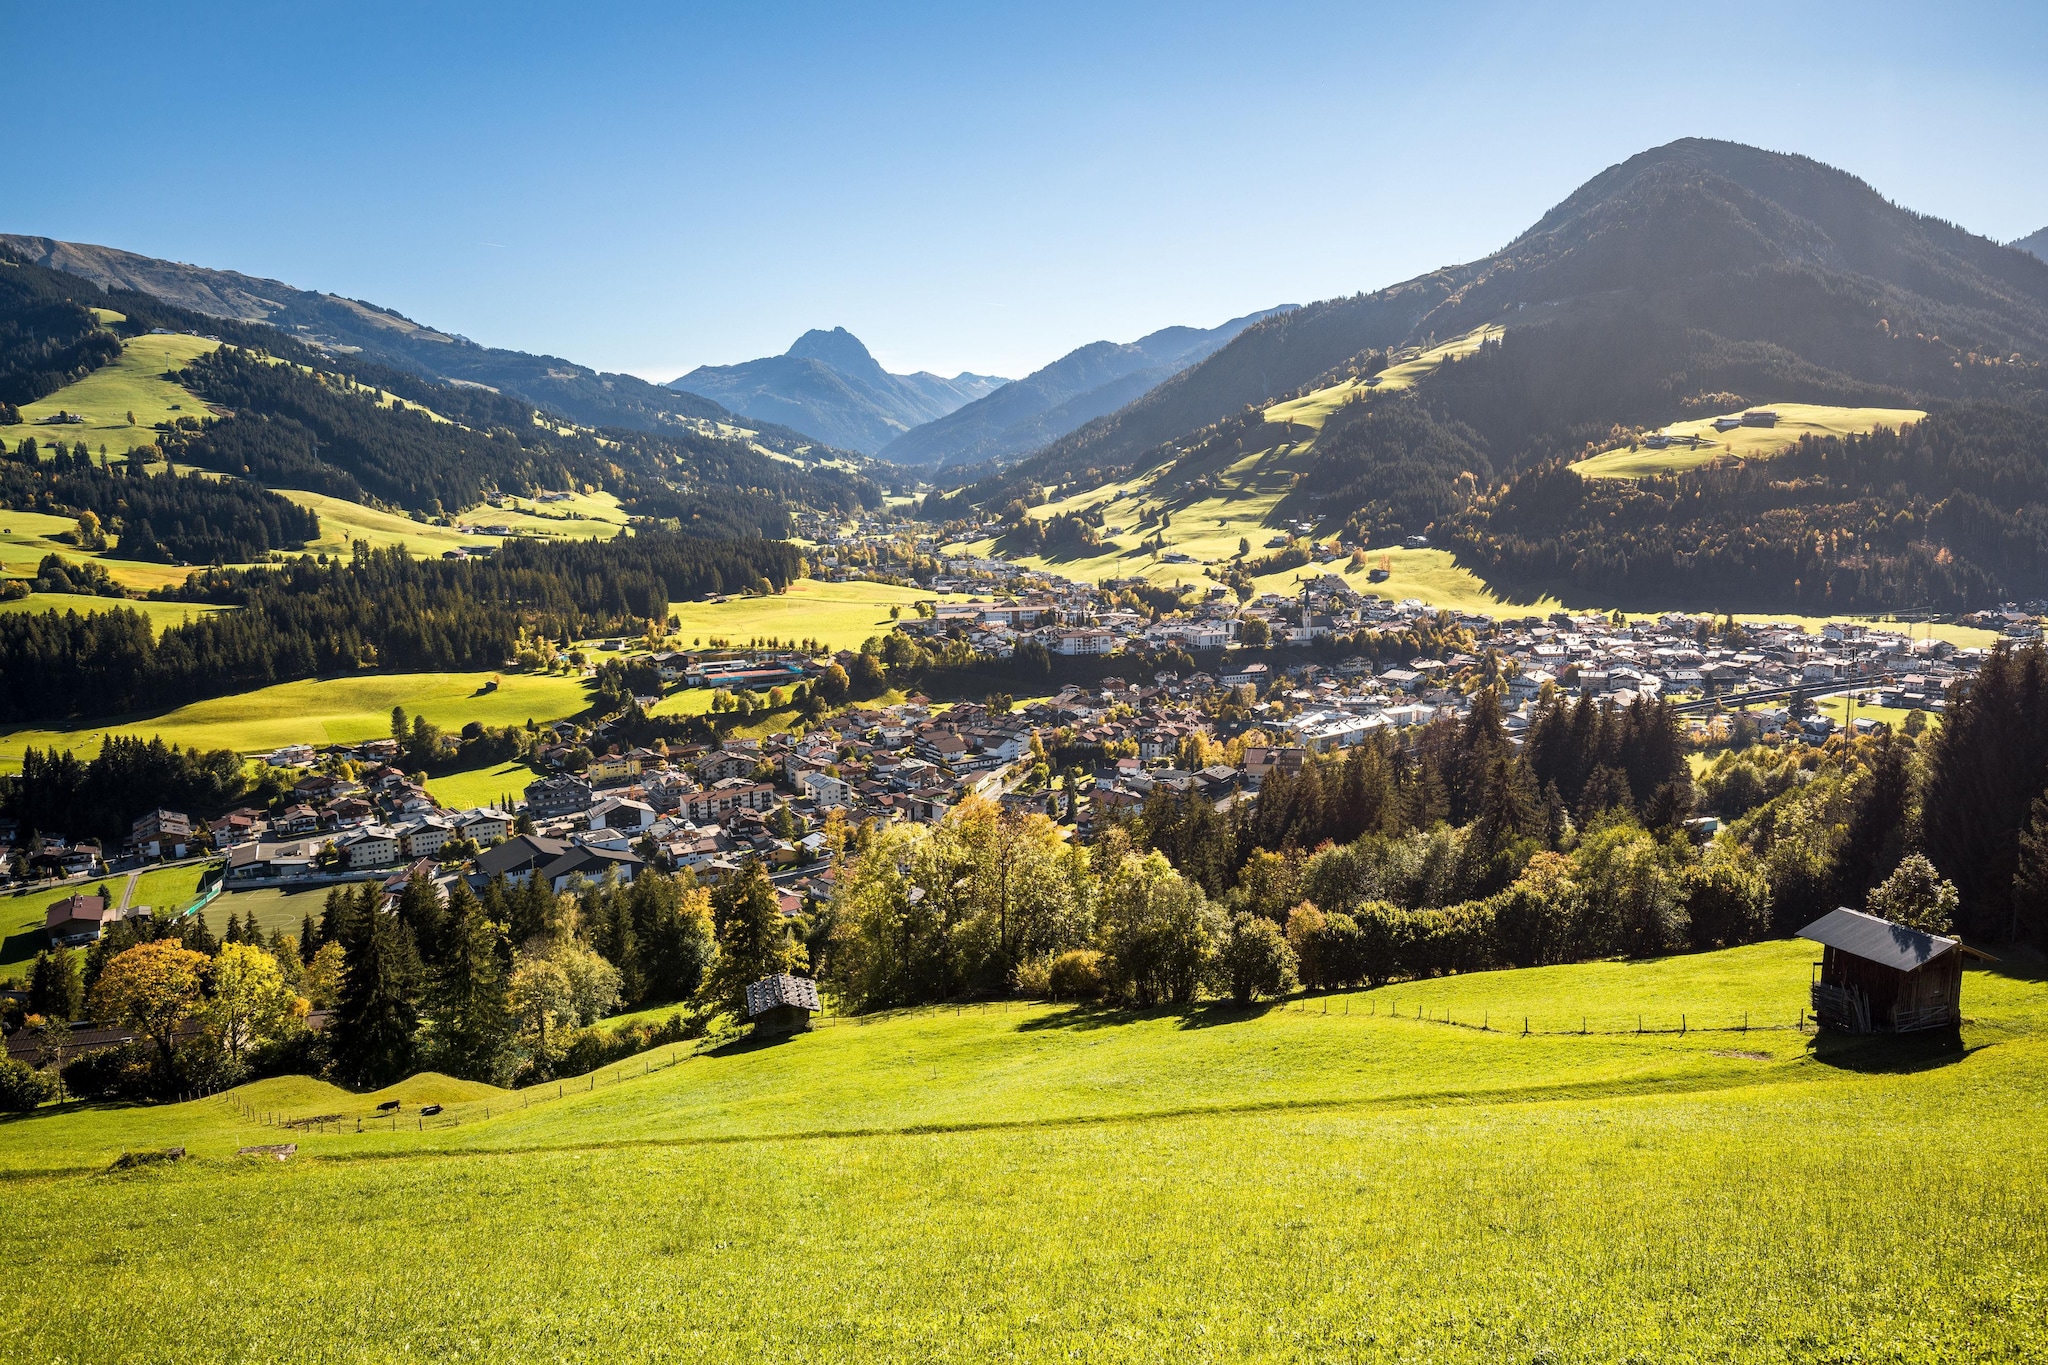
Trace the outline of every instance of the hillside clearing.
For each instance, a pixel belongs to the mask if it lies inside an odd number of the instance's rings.
[[[214,604],[155,601],[143,599],[106,598],[79,594],[31,593],[22,598],[0,601],[0,612],[24,612],[38,614],[51,611],[87,615],[119,608],[135,611],[147,617],[156,631],[202,616],[236,609]]]
[[[1737,427],[1722,433],[1713,429],[1717,416],[1740,417],[1740,411],[1678,422],[1659,429],[1664,436],[1695,438],[1703,443],[1698,447],[1674,446],[1661,449],[1619,447],[1596,455],[1570,466],[1584,478],[1637,478],[1676,473],[1725,459],[1765,460],[1789,450],[1803,436],[1866,434],[1881,427],[1899,428],[1924,419],[1926,413],[1911,409],[1863,408],[1789,403],[1754,405],[1777,412],[1778,420],[1772,427]]]
[[[192,335],[144,335],[127,340],[118,359],[20,410],[25,424],[8,432],[15,441],[32,434],[44,446],[54,440],[85,443],[96,456],[102,444],[116,457],[135,447],[155,442],[154,424],[183,417],[210,418],[211,408],[189,389],[161,377],[168,370],[180,369],[221,344]],[[61,411],[86,418],[83,424],[37,426]],[[132,410],[135,422],[127,421]]]
[[[21,1273],[48,1287],[33,1306],[16,1295],[0,1319],[27,1358],[79,1357],[116,1336],[136,1358],[207,1361],[408,1354],[463,1361],[552,1354],[684,1360],[748,1358],[1577,1360],[2023,1360],[2034,1342],[2033,1302],[2048,1275],[2048,1160],[2031,1137],[2048,1094],[2047,993],[2036,979],[1970,971],[1963,1047],[1932,1040],[1823,1040],[1789,1028],[1678,1035],[1674,1011],[1793,1013],[1805,990],[1807,944],[1779,943],[1696,957],[1485,974],[1268,1007],[1123,1014],[1043,1006],[917,1011],[699,1055],[668,1048],[580,1080],[511,1094],[428,1075],[371,1095],[288,1077],[183,1105],[74,1107],[0,1125]],[[1462,1016],[1537,1001],[1593,1017],[1588,1035],[1468,1028]],[[57,1270],[107,1249],[162,1292],[117,1302]],[[178,1164],[100,1176],[115,1155],[179,1144],[191,1154]],[[297,1142],[291,1162],[236,1158],[239,1145]],[[506,1257],[506,1245],[574,1246],[575,1256]],[[1625,1026],[1638,1008],[1675,1031],[1638,1037]]]
[[[495,727],[576,715],[588,705],[587,683],[580,677],[527,673],[455,672],[449,673],[375,673],[288,683],[194,703],[156,716],[86,724],[71,728],[19,729],[0,733],[0,770],[18,769],[24,747],[73,749],[83,759],[97,753],[103,734],[121,733],[206,749],[225,748],[244,754],[267,753],[286,745],[358,742],[388,734],[394,705],[452,732],[472,720]],[[482,690],[495,678],[500,682],[495,692]]]

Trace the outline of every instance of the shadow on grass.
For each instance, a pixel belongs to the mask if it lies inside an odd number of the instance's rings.
[[[1850,1035],[1831,1032],[1818,1033],[1809,1045],[1809,1055],[1816,1061],[1841,1070],[1870,1075],[1901,1075],[1930,1070],[1957,1063],[1984,1045],[1970,1046],[1964,1042],[1958,1029],[1950,1028],[1898,1035],[1890,1034]]]
[[[738,1056],[767,1050],[786,1044],[806,1029],[762,1034],[752,1033],[709,1050],[702,1055],[720,1058]]]
[[[1181,1029],[1197,1029],[1249,1022],[1283,1006],[1283,1000],[1269,1000],[1241,1006],[1229,1001],[1214,1001],[1184,1006],[1160,1006],[1136,1008],[1095,1004],[1076,1004],[1054,1012],[1030,1018],[1018,1026],[1020,1032],[1049,1031],[1089,1031],[1117,1027],[1151,1019],[1175,1019]]]

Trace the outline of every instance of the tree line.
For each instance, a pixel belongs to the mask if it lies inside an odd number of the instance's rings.
[[[122,607],[95,613],[17,613],[0,616],[0,716],[17,719],[120,713],[168,706],[322,674],[367,669],[438,671],[501,667],[517,650],[522,628],[566,641],[599,634],[634,633],[647,621],[665,619],[670,601],[711,592],[783,589],[799,573],[799,553],[785,542],[726,540],[650,532],[599,542],[512,541],[486,560],[415,560],[401,547],[375,551],[361,544],[349,559],[304,556],[284,564],[202,572],[160,595],[172,601],[210,602],[240,609],[203,615],[153,634],[148,617]]]

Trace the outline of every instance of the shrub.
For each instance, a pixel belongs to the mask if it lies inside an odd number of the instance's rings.
[[[0,1112],[28,1112],[42,1103],[58,1097],[59,1089],[56,1077],[19,1061],[0,1058]]]
[[[1232,919],[1212,962],[1217,984],[1242,1006],[1259,997],[1283,995],[1296,985],[1296,955],[1277,924],[1263,916],[1242,911]]]
[[[1046,972],[1045,990],[1054,999],[1096,999],[1102,994],[1104,987],[1103,953],[1092,949],[1075,949],[1060,954],[1052,960]]]
[[[1957,888],[1942,877],[1925,855],[1913,854],[1905,858],[1885,881],[1869,893],[1866,907],[1870,913],[1891,922],[1932,934],[1947,934],[1952,932],[1959,899]]]
[[[88,1099],[145,1098],[153,1094],[157,1055],[149,1044],[136,1042],[84,1054],[65,1064],[61,1072],[64,1085],[74,1096]]]
[[[1738,845],[1735,853],[1686,870],[1683,880],[1683,891],[1689,916],[1691,944],[1698,949],[1716,949],[1754,942],[1769,932],[1771,916],[1770,884],[1757,860]]]

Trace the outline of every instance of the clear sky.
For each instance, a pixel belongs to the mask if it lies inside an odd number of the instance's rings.
[[[892,369],[1021,374],[1082,343],[1377,287],[1499,247],[1602,167],[1680,135],[1718,136],[1810,155],[1859,174],[1891,199],[2005,241],[2048,224],[2048,4],[1438,5],[1028,3],[632,5],[113,5],[0,0],[0,40],[9,87],[0,168],[0,229],[106,244],[368,299],[474,339],[657,378],[782,350],[806,327],[848,326]]]

